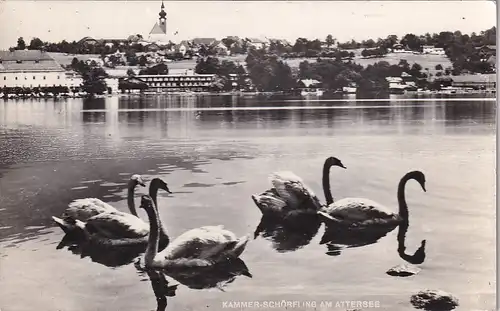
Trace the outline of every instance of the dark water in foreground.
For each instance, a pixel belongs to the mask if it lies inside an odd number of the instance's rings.
[[[70,201],[77,198],[98,197],[126,211],[126,183],[131,173],[140,173],[148,179],[159,176],[168,182],[173,195],[160,194],[159,204],[161,216],[171,237],[198,226],[221,224],[238,235],[253,234],[262,217],[249,196],[268,188],[268,173],[277,170],[292,170],[301,177],[324,199],[321,187],[321,167],[326,156],[337,156],[349,169],[331,169],[333,197],[367,197],[397,210],[396,188],[400,178],[408,171],[418,169],[427,175],[427,193],[422,192],[417,183],[411,181],[406,188],[411,220],[406,242],[409,253],[413,253],[423,239],[427,239],[427,256],[419,274],[404,279],[384,274],[389,268],[404,262],[397,254],[397,228],[374,244],[332,252],[320,243],[323,226],[302,236],[278,231],[265,238],[261,236],[249,243],[236,270],[214,279],[193,280],[168,278],[169,286],[181,283],[168,302],[167,310],[216,310],[235,308],[234,302],[299,301],[287,310],[315,310],[340,310],[349,308],[335,308],[340,300],[375,301],[382,310],[412,310],[409,297],[422,289],[440,289],[453,293],[461,301],[458,310],[493,310],[495,298],[495,123],[496,105],[493,100],[447,101],[384,101],[380,102],[268,101],[230,97],[192,97],[106,98],[85,102],[80,99],[64,101],[0,101],[0,307],[2,311],[29,310],[155,310],[157,304],[152,284],[165,289],[165,280],[140,272],[131,263],[115,267],[97,255],[82,256],[78,250],[56,249],[64,234],[51,223],[50,215],[60,215]],[[245,264],[252,277],[239,275]],[[284,310],[271,303],[267,310]],[[242,309],[266,309],[261,306]]]

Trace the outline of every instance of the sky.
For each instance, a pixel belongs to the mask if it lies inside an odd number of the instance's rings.
[[[392,34],[401,36],[407,33],[420,34],[459,30],[463,33],[479,32],[496,25],[496,4],[491,1],[305,1],[168,1],[164,2],[167,15],[167,31],[173,42],[198,37],[212,37],[220,39],[227,36],[288,39],[293,42],[299,37],[324,39],[329,33],[342,42],[353,39],[359,40],[382,37]],[[28,44],[31,37],[38,37],[45,41],[53,42],[78,40],[86,36],[97,38],[126,38],[132,34],[141,34],[146,38],[157,19],[162,1],[84,1],[66,0],[50,1],[2,0],[0,4],[0,50],[16,45],[17,37],[23,37]]]

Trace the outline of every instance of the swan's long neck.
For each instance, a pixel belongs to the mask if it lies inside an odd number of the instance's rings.
[[[158,213],[155,206],[150,206],[152,207],[145,209],[148,215],[150,226],[150,231],[148,239],[148,243],[145,254],[145,266],[151,266],[156,255],[158,251],[159,243],[159,234],[160,234]]]
[[[326,160],[323,167],[323,174],[322,179],[324,194],[326,200],[326,204],[328,205],[334,202],[331,192],[330,186],[329,173],[331,165],[330,166]]]
[[[408,206],[407,205],[405,197],[405,187],[408,180],[410,179],[408,175],[405,175],[400,181],[398,186],[398,190],[397,194],[399,206],[399,216],[406,222],[408,222],[409,218]]]
[[[137,212],[135,206],[134,200],[135,188],[136,186],[134,182],[132,181],[130,181],[128,186],[128,190],[127,199],[128,207],[132,215],[137,216]]]
[[[155,179],[151,182],[149,190],[149,195],[152,199],[155,205],[156,209],[158,209],[157,198],[159,187],[158,180]],[[168,236],[166,232],[166,230],[162,224],[160,220],[159,223],[159,228],[162,238],[168,238]],[[159,216],[157,214],[157,216],[159,220]]]

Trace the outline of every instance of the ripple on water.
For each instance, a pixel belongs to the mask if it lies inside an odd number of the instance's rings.
[[[95,183],[103,180],[97,179],[95,180],[87,180],[79,182],[82,184],[93,183]]]
[[[112,187],[123,186],[127,184],[125,183],[118,183],[108,182],[104,182],[106,183],[101,183],[100,186],[105,187]]]
[[[70,189],[72,190],[81,190],[86,189],[89,187],[87,186],[80,186],[78,187],[74,187]]]
[[[235,181],[233,182],[224,182],[221,184],[226,185],[234,185],[244,183],[247,181]]]
[[[212,187],[216,185],[214,184],[210,184],[198,183],[194,182],[196,183],[188,183],[183,185],[183,187]]]

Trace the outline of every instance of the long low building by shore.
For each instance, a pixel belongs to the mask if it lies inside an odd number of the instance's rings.
[[[164,91],[207,91],[213,84],[216,80],[216,74],[175,74],[173,75],[170,74],[166,75],[139,75],[121,79],[130,83],[141,84],[145,84],[149,90]],[[235,87],[238,76],[235,74],[230,74],[230,80]]]

